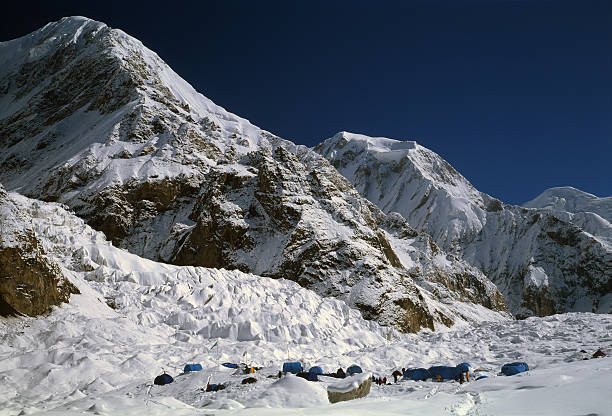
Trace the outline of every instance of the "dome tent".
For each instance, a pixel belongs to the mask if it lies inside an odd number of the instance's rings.
[[[403,375],[403,379],[405,380],[424,381],[432,377],[431,373],[427,369],[423,368],[412,368],[406,370]]]
[[[193,371],[201,371],[202,369],[202,365],[198,363],[194,364],[186,364],[184,367],[184,373],[187,373]]]
[[[350,376],[354,374],[361,373],[363,372],[361,367],[355,364],[347,368],[346,374]]]
[[[444,366],[431,366],[428,370],[431,375],[432,379],[437,379],[438,375],[440,377],[440,381],[449,380],[453,380],[459,377],[460,371],[458,367]]]
[[[282,371],[286,373],[291,373],[296,374],[302,372],[302,366],[300,362],[285,362],[284,364],[283,362],[283,367]]]
[[[529,368],[527,364],[523,362],[513,362],[515,363],[504,364],[501,369],[501,371],[504,375],[509,376],[515,375],[529,370]]]
[[[164,374],[157,376],[154,380],[154,384],[157,385],[164,385],[172,383],[174,380],[171,376],[165,373]]]
[[[319,366],[314,366],[310,368],[308,372],[311,373],[319,375],[319,374],[321,375],[324,373],[321,367]]]

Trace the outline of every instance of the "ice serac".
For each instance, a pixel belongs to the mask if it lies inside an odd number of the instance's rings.
[[[429,233],[441,248],[462,258],[485,273],[499,288],[512,312],[518,316],[545,315],[568,311],[587,311],[610,313],[609,297],[612,292],[612,228],[609,222],[612,210],[611,198],[598,198],[572,188],[553,188],[525,205],[534,209],[509,205],[478,191],[459,173],[438,155],[412,141],[402,141],[341,132],[320,144],[314,149],[329,160],[356,188],[362,195],[377,205],[386,213],[397,212],[419,231]]]
[[[507,311],[502,296],[479,270],[440,249],[428,235],[414,231],[399,214],[387,215],[366,199],[324,158],[312,150],[286,141],[215,105],[178,76],[156,54],[125,33],[89,19],[71,17],[55,22],[25,37],[0,43],[0,181],[9,189],[44,200],[62,202],[119,246],[146,258],[182,265],[237,269],[275,278],[288,278],[324,296],[335,296],[360,309],[365,317],[409,331],[461,321],[479,321],[491,311]]]

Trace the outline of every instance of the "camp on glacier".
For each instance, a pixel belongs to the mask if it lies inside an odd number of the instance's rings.
[[[479,191],[441,157],[417,143],[341,132],[311,149],[285,140],[218,106],[191,87],[156,54],[130,35],[84,17],[67,17],[20,38],[0,43],[0,277],[3,281],[0,302],[0,414],[256,414],[603,414],[612,413],[612,292],[612,201],[571,188],[552,188],[522,207],[507,204]],[[467,362],[469,378],[424,376],[393,379],[392,372],[406,369],[458,368]],[[332,404],[331,396],[351,399]],[[501,370],[511,363],[511,376]],[[600,349],[604,357],[591,358]]]

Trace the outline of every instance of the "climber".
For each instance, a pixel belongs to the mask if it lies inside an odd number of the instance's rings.
[[[604,357],[607,355],[600,349],[598,349],[592,356],[592,358],[597,358]]]
[[[401,378],[403,375],[403,373],[398,370],[395,370],[392,374],[392,375],[394,378],[394,383],[396,383],[398,382],[398,378]]]

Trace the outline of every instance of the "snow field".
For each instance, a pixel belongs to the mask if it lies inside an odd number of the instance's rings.
[[[391,342],[386,339],[389,329],[362,319],[358,312],[337,299],[324,299],[290,281],[270,279],[235,271],[173,266],[149,261],[116,248],[60,205],[37,202],[10,193],[16,215],[34,231],[44,248],[82,292],[45,317],[1,319],[0,329],[0,414],[12,415],[42,412],[48,414],[206,414],[448,414],[452,415],[521,414],[610,414],[612,369],[610,358],[582,361],[582,351],[612,348],[612,316],[574,313],[522,320],[456,325],[450,329],[409,334],[392,333]],[[390,379],[394,369],[469,362],[475,370],[474,376],[482,374],[490,377],[467,384],[404,381],[390,386],[374,386],[366,399],[331,405],[325,401],[325,388],[337,380],[326,378],[319,384],[292,377],[278,381],[273,377],[286,359],[301,361],[306,369],[320,364],[327,373],[357,363],[367,372]],[[254,374],[256,384],[241,385],[247,375],[218,366],[221,361],[244,362],[264,368]],[[497,377],[501,364],[514,361],[528,362],[531,372],[513,377]],[[164,370],[175,377],[175,382],[166,386],[152,386],[152,379]],[[217,392],[203,392],[209,375],[214,383],[227,383],[227,389]],[[185,363],[201,362],[205,371],[180,375]]]

